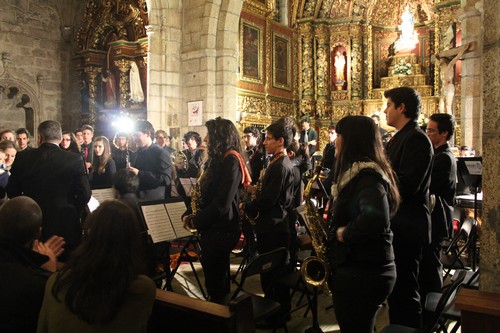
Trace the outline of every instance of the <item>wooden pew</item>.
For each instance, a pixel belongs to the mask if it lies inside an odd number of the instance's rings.
[[[159,333],[182,332],[186,333],[197,332],[244,333],[255,332],[253,319],[252,300],[248,295],[241,296],[232,301],[226,306],[194,298],[168,291],[157,289],[156,294],[156,299],[153,310],[148,329],[148,333]]]

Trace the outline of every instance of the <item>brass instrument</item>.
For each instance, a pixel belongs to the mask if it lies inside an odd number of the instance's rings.
[[[187,168],[188,163],[188,159],[186,155],[183,151],[176,151],[172,153],[171,152],[171,156],[172,162],[178,170],[186,170]]]
[[[242,202],[245,203],[250,202],[254,200],[258,197],[259,197],[262,191],[262,180],[264,176],[266,170],[263,168],[262,170],[261,168],[259,179],[256,184],[255,187],[251,186],[248,186],[246,190],[244,192],[242,196]],[[256,221],[260,214],[259,213],[254,217],[252,217],[248,216],[245,212],[245,218],[251,225],[255,225]]]
[[[328,256],[328,236],[322,221],[322,217],[318,211],[318,206],[311,196],[313,185],[319,178],[319,172],[316,172],[309,181],[304,191],[305,203],[305,221],[311,237],[313,247],[316,253],[316,256],[311,256],[305,259],[301,266],[301,273],[307,283],[317,287],[321,286],[327,295],[332,295],[328,285],[328,281],[330,270]]]
[[[194,216],[201,207],[202,203],[201,188],[200,184],[204,171],[203,169],[196,183],[192,186],[191,193],[191,209],[192,211],[191,216]],[[197,229],[195,229],[186,225],[184,227],[188,230],[193,233],[197,232]]]

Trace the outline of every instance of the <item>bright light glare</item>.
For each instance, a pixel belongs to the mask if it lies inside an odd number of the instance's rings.
[[[134,128],[134,122],[132,119],[124,117],[119,117],[114,121],[112,122],[112,126],[120,130],[121,131],[128,132],[132,132]]]

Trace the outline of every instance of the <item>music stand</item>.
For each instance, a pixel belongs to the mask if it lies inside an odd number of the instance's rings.
[[[183,198],[167,198],[163,200],[145,201],[138,202],[139,211],[144,225],[153,244],[167,243],[169,250],[171,241],[180,241],[181,245],[179,255],[179,260],[176,266],[172,271],[170,268],[170,250],[165,259],[166,284],[165,288],[170,291],[173,291],[171,283],[174,276],[182,260],[183,256],[188,256],[188,247],[196,241],[196,236],[191,232],[185,229],[182,222],[182,216],[186,210],[185,204]],[[190,262],[194,274],[203,295],[206,299],[206,295],[197,274],[192,262]]]
[[[481,192],[482,182],[482,157],[459,157],[457,161],[457,167],[458,175],[463,182],[465,186],[469,187],[473,193],[474,197],[474,206],[473,210],[474,220],[478,221],[477,220],[478,201],[477,198],[478,193]],[[474,232],[473,239],[471,243],[473,248],[472,251],[472,267],[475,271],[476,255],[476,250],[477,232]]]

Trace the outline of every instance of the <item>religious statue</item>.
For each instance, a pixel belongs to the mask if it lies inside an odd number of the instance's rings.
[[[395,43],[395,52],[409,50],[413,50],[418,42],[418,35],[416,31],[414,31],[414,23],[415,25],[414,17],[408,6],[401,16],[402,22],[398,27],[401,32],[399,39]]]
[[[344,83],[345,81],[344,71],[346,62],[345,58],[341,51],[337,51],[336,54],[334,63],[336,76],[336,83]]]
[[[105,98],[104,105],[107,107],[115,107],[117,99],[116,98],[116,88],[115,84],[116,84],[115,78],[111,71],[108,68],[105,72],[106,76],[102,75],[102,80],[105,84]]]
[[[452,106],[455,93],[455,88],[453,80],[455,72],[454,65],[463,55],[470,47],[470,43],[463,45],[458,49],[458,52],[455,57],[451,59],[447,57],[437,54],[435,56],[435,61],[439,66],[440,70],[441,88],[441,95],[439,103],[439,113],[445,113],[452,114]]]
[[[131,64],[130,75],[129,79],[130,85],[130,100],[133,102],[140,103],[144,101],[144,95],[141,82],[139,69],[135,61],[132,61]]]

